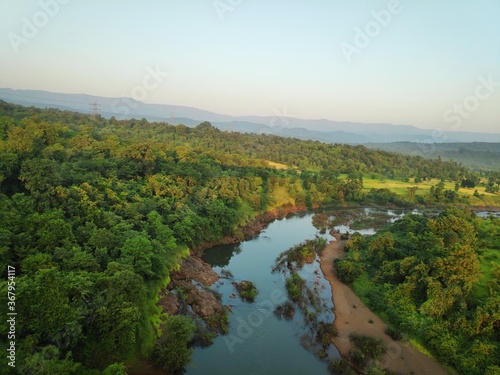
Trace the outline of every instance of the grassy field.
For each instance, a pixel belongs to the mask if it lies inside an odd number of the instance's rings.
[[[363,181],[364,191],[367,192],[371,189],[387,189],[403,197],[407,195],[408,188],[416,186],[417,188],[416,195],[424,196],[429,194],[431,187],[436,185],[441,181],[438,179],[433,179],[422,181],[419,183],[414,183],[412,178],[409,182],[398,180],[379,178],[373,178],[364,176]],[[491,194],[485,191],[485,185],[480,184],[473,189],[461,188],[457,191],[460,197],[467,197],[471,206],[489,206],[500,207],[500,193]],[[293,199],[290,198],[287,192],[278,190],[274,194],[278,206],[282,203],[293,203]],[[289,168],[286,165],[266,160],[269,166],[274,168],[284,170]],[[455,183],[452,181],[446,181],[444,184],[444,189],[454,191]],[[343,179],[347,178],[347,174],[341,174],[339,178]],[[480,197],[473,196],[476,189]]]
[[[400,195],[406,195],[407,192],[407,188],[414,186],[419,187],[415,194],[420,195],[428,195],[431,187],[436,185],[441,181],[438,179],[434,179],[423,181],[419,183],[414,183],[413,181],[407,182],[395,180],[383,179],[364,178],[363,181],[365,191],[368,191],[373,188],[378,189],[385,188]],[[496,206],[500,207],[500,193],[493,194],[485,192],[485,186],[479,185],[472,189],[460,188],[457,193],[461,196],[468,196],[469,201],[472,206]],[[454,190],[455,183],[451,181],[445,181],[445,190]],[[473,195],[476,189],[481,197],[476,197]]]
[[[267,162],[269,167],[272,167],[278,169],[284,170],[288,169],[288,166],[284,164],[274,162],[267,160],[265,161]]]

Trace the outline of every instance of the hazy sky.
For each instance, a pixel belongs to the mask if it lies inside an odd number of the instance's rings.
[[[500,0],[394,0],[390,1],[334,0],[147,0],[140,1],[50,0],[0,0],[0,87],[98,95],[111,97],[130,96],[147,102],[192,106],[229,115],[274,115],[278,113],[304,118],[324,118],[341,121],[384,122],[447,130],[462,130],[500,132]]]

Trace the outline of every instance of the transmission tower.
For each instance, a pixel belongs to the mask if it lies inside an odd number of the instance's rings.
[[[95,101],[91,103],[88,104],[91,106],[90,109],[92,113],[92,119],[95,120],[100,111],[100,109],[101,105]]]

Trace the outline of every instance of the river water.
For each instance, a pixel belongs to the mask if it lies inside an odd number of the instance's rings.
[[[294,215],[273,222],[262,232],[254,238],[236,245],[217,246],[206,250],[202,259],[210,264],[220,276],[222,270],[229,270],[233,276],[229,279],[222,278],[212,287],[222,295],[222,304],[231,306],[229,335],[219,336],[209,348],[196,348],[193,353],[192,362],[186,369],[186,375],[278,375],[329,374],[326,361],[322,361],[301,344],[301,338],[309,333],[302,313],[298,308],[292,320],[278,319],[273,312],[275,307],[287,300],[284,275],[280,273],[273,273],[272,268],[279,254],[293,246],[317,236],[330,240],[335,240],[329,233],[321,234],[312,224],[313,211]],[[333,322],[334,318],[330,287],[328,282],[324,279],[317,259],[312,264],[308,264],[300,271],[300,275],[321,299],[323,308],[320,318],[326,322]],[[378,215],[378,222],[393,222],[407,213],[422,214],[417,211],[396,211],[384,209],[364,208],[343,211],[338,217],[340,223],[334,227],[342,233],[356,231],[350,227],[353,220]],[[251,280],[257,287],[259,294],[253,303],[243,302],[231,282],[239,282],[243,280]],[[337,349],[332,345],[328,350],[329,359],[340,358]],[[371,227],[356,230],[363,234],[374,234],[377,228]],[[332,218],[341,211],[327,212]]]
[[[223,305],[232,305],[230,316],[230,333],[226,336],[219,336],[211,346],[205,349],[195,349],[193,356],[192,363],[187,369],[187,375],[282,374],[328,374],[326,363],[319,360],[311,353],[303,348],[300,342],[300,337],[304,330],[302,314],[298,310],[292,321],[280,320],[273,313],[275,307],[287,300],[283,274],[271,272],[276,258],[280,253],[295,245],[308,239],[313,239],[319,232],[311,223],[312,214],[304,214],[272,222],[258,237],[237,245],[218,246],[205,251],[203,260],[211,264],[218,274],[223,269],[231,271],[235,281],[249,280],[255,283],[259,292],[254,303],[243,302],[239,297],[231,298],[231,294],[236,292],[231,280],[223,279],[214,286],[222,295]],[[332,307],[331,290],[327,290],[330,295],[330,312]],[[331,240],[329,235],[323,236]]]

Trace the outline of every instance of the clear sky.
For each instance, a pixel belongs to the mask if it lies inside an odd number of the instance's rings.
[[[119,0],[0,0],[0,87],[86,94],[113,97],[140,95],[144,102],[192,106],[224,114],[274,116],[277,112],[304,118],[323,118],[340,121],[383,122],[446,130],[500,132],[500,0],[369,0]],[[155,81],[150,69],[159,71]]]

